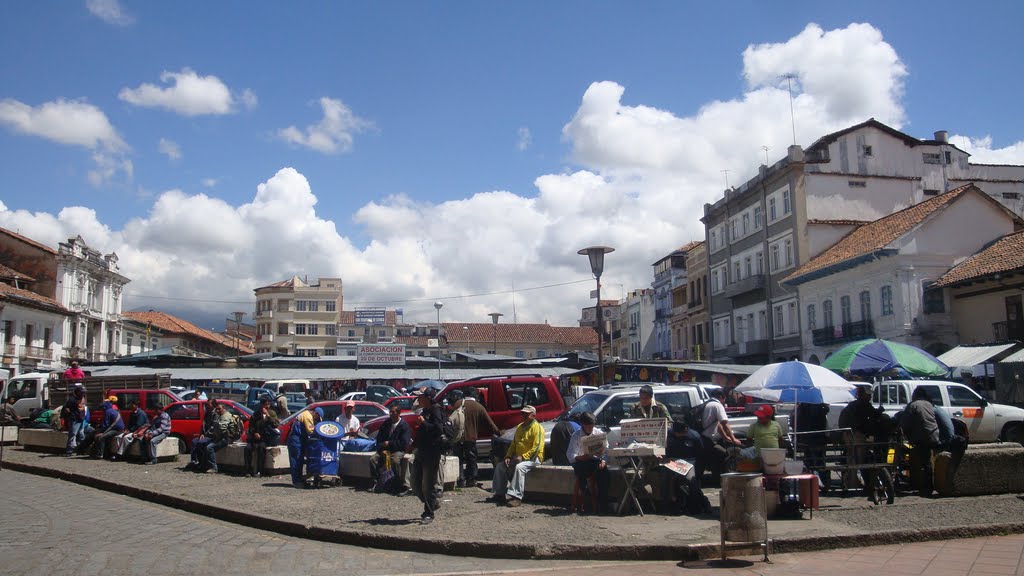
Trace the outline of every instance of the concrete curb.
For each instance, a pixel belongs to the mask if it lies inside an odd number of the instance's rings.
[[[539,545],[520,543],[501,543],[474,541],[433,540],[308,525],[220,507],[146,489],[95,478],[91,476],[22,463],[8,461],[3,463],[5,469],[67,481],[220,520],[289,536],[349,545],[403,551],[487,558],[573,560],[650,561],[693,561],[719,557],[719,543],[679,545],[646,544],[634,545],[610,544],[559,544]],[[899,530],[847,535],[772,539],[772,553],[790,553],[891,544],[990,536],[1024,533],[1024,522],[1007,523],[926,529]]]

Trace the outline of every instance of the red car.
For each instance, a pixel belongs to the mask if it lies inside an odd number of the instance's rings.
[[[165,408],[171,420],[171,435],[179,440],[179,451],[183,453],[190,453],[193,440],[199,437],[202,429],[202,423],[207,411],[206,401],[198,400],[192,400],[172,403]],[[243,405],[231,400],[216,400],[217,404],[225,404],[229,413],[239,416],[242,420],[243,428],[242,440],[246,439],[245,434],[253,412]]]
[[[317,408],[322,408],[324,412],[324,420],[333,420],[343,413],[343,407],[348,401],[335,400],[316,402],[305,407],[302,411],[292,414],[281,423],[280,428],[282,433],[280,441],[283,445],[287,439],[292,424],[297,416],[303,412]],[[364,424],[388,413],[385,407],[375,402],[355,400],[355,407],[354,415],[359,419],[360,423]]]
[[[480,401],[498,428],[505,430],[516,427],[522,420],[521,409],[523,405],[528,404],[536,408],[538,421],[552,420],[558,417],[566,408],[557,386],[556,378],[535,375],[511,375],[480,377],[450,383],[436,395],[436,401],[448,412],[447,396],[454,390],[464,390],[474,388]],[[387,418],[379,418],[363,424],[364,429],[371,438]],[[478,439],[478,453],[481,459],[485,459],[490,452],[490,437]],[[402,414],[402,418],[409,424],[414,438],[418,427],[418,414],[410,412]]]
[[[407,396],[397,396],[389,398],[383,403],[383,407],[390,409],[390,406],[394,404],[398,404],[402,412],[410,412],[416,409],[415,403],[416,401],[416,396],[409,395]]]

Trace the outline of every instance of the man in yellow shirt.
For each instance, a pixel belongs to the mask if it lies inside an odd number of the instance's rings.
[[[784,436],[780,426],[773,418],[773,408],[766,404],[759,407],[754,413],[757,418],[757,422],[751,424],[748,430],[748,435],[753,441],[753,445],[758,448],[771,448],[775,449],[780,448],[784,441]]]
[[[493,495],[488,501],[515,507],[521,505],[527,475],[535,466],[543,461],[544,441],[545,435],[542,427],[536,420],[536,408],[526,404],[521,410],[523,420],[516,428],[513,441],[507,451],[504,459],[496,464],[492,481]]]

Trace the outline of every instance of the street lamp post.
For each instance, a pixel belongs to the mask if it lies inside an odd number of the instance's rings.
[[[601,293],[600,295],[601,284],[600,279],[603,272],[605,254],[613,252],[614,248],[603,246],[591,246],[578,251],[578,255],[586,255],[589,260],[592,272],[596,279],[596,284],[597,288],[596,293],[597,300],[596,311],[596,329],[598,336],[598,341],[599,386],[603,386],[605,382],[605,378],[603,366],[603,346],[604,324],[601,306]]]
[[[497,337],[496,330],[499,319],[503,314],[501,313],[494,312],[487,314],[491,317],[493,326],[493,345],[492,354],[497,355],[496,347]]]
[[[437,301],[433,304],[437,312],[437,323],[438,331],[437,336],[438,350],[437,354],[438,364],[438,380],[441,381],[441,334],[440,311],[443,306],[443,302]]]

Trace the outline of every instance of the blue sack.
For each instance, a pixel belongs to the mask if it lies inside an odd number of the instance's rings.
[[[343,451],[352,452],[374,452],[376,449],[376,443],[374,440],[362,438],[354,438],[346,440],[341,443]]]

